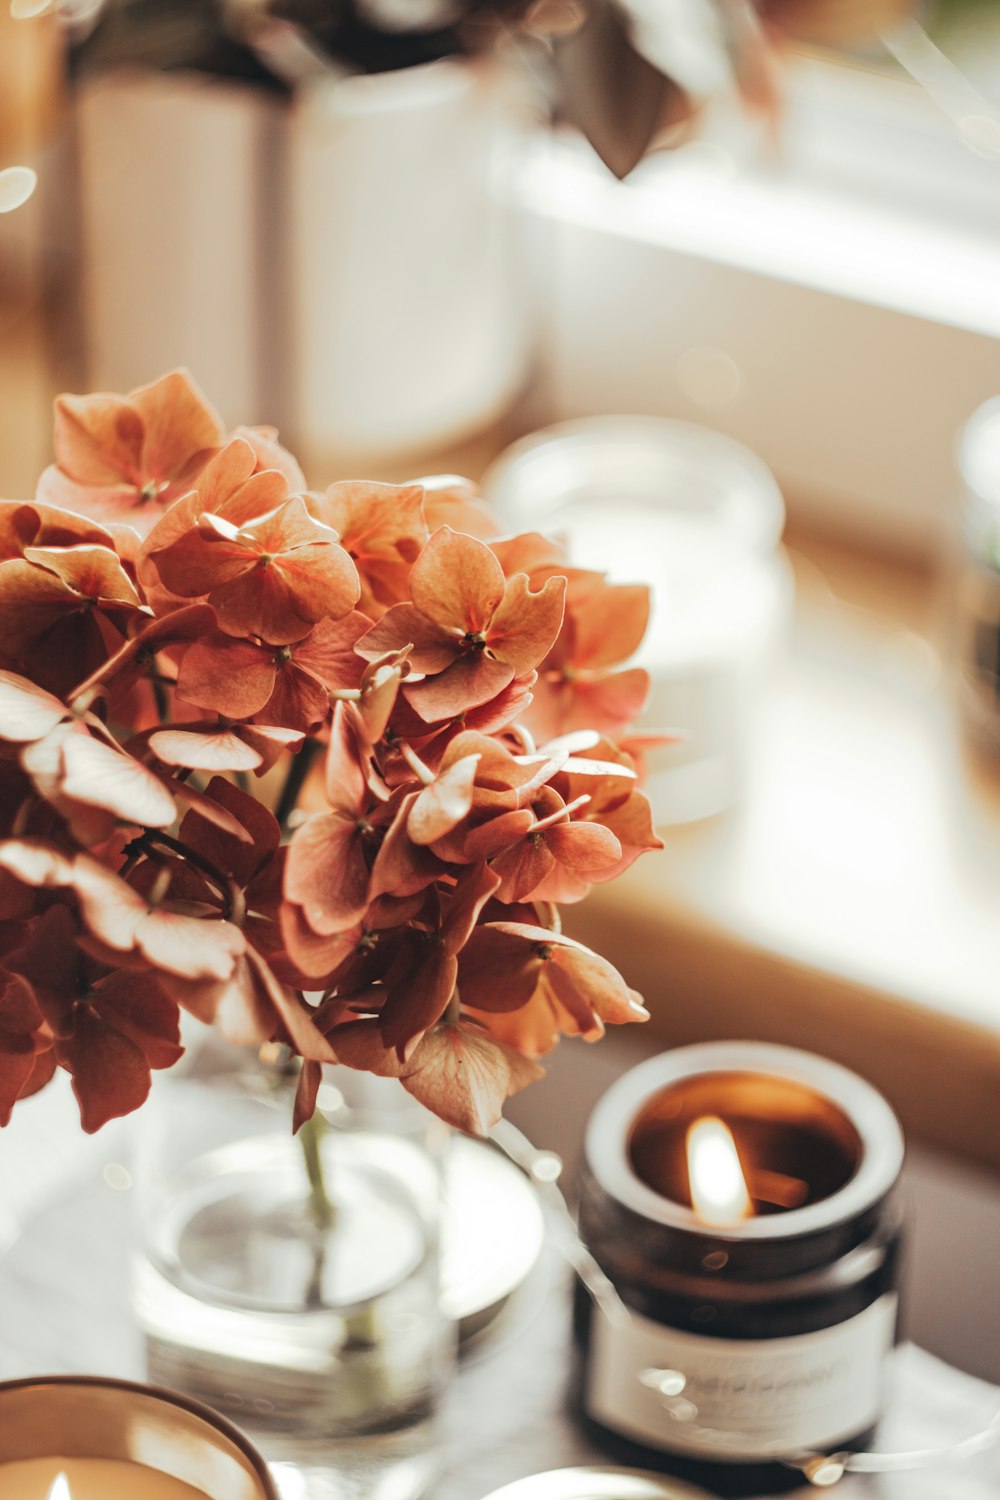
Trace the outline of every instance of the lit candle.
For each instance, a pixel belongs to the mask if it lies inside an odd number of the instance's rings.
[[[733,1225],[750,1216],[753,1210],[746,1180],[732,1133],[723,1121],[715,1117],[704,1117],[696,1121],[687,1132],[687,1157],[691,1199],[696,1212],[705,1223],[720,1226]]]
[[[735,1041],[684,1048],[653,1058],[619,1079],[600,1102],[588,1125],[579,1217],[581,1234],[624,1307],[624,1316],[606,1316],[579,1299],[584,1360],[583,1413],[595,1434],[617,1457],[687,1475],[731,1496],[782,1487],[790,1472],[775,1461],[865,1445],[882,1410],[886,1359],[895,1339],[897,1267],[901,1220],[897,1183],[903,1156],[902,1134],[890,1107],[867,1083],[836,1064],[787,1048]]]
[[[0,1500],[206,1500],[205,1491],[150,1468],[125,1461],[57,1456],[52,1458],[31,1458],[0,1465]]]
[[[265,1461],[240,1431],[208,1408],[177,1394],[133,1383],[90,1377],[61,1376],[0,1383],[0,1500],[279,1500]]]

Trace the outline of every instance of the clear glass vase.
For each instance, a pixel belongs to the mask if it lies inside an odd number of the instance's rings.
[[[412,1500],[427,1488],[438,1468],[436,1413],[453,1368],[455,1337],[439,1298],[441,1169],[448,1131],[394,1082],[331,1068],[321,1087],[316,1121],[303,1138],[290,1133],[294,1078],[211,1039],[195,1052],[191,1065],[162,1078],[147,1111],[138,1164],[139,1243],[134,1265],[133,1298],[152,1380],[190,1393],[236,1420],[265,1451],[289,1500]]]

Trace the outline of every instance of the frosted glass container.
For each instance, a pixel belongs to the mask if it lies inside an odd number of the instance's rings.
[[[653,685],[641,727],[676,730],[681,740],[651,754],[648,789],[659,825],[689,821],[723,810],[738,800],[752,715],[769,666],[790,623],[793,593],[790,569],[779,549],[785,507],[776,481],[762,461],[736,441],[701,426],[653,417],[606,416],[561,423],[524,438],[502,454],[485,476],[484,489],[508,530],[538,530],[566,538],[573,564],[603,570],[612,582],[645,582],[653,589],[650,628],[633,664],[647,668]]]

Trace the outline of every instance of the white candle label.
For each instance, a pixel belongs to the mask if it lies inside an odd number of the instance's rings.
[[[590,1416],[618,1434],[662,1450],[725,1461],[760,1460],[830,1447],[865,1430],[877,1420],[883,1408],[886,1356],[893,1344],[897,1307],[896,1294],[886,1294],[858,1315],[832,1327],[805,1334],[762,1340],[711,1338],[676,1330],[632,1312],[628,1324],[612,1324],[595,1310],[585,1402]]]

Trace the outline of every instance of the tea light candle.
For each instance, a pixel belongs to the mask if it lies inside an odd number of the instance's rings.
[[[620,1320],[596,1313],[581,1293],[578,1308],[584,1359],[582,1403],[585,1419],[616,1452],[701,1481],[721,1494],[746,1494],[802,1482],[802,1473],[779,1466],[779,1461],[864,1445],[882,1412],[886,1358],[895,1340],[901,1211],[897,1186],[904,1153],[899,1123],[883,1098],[860,1078],[835,1064],[792,1049],[744,1041],[686,1047],[654,1058],[620,1078],[598,1105],[588,1127],[579,1221],[581,1235],[628,1311]]]
[[[20,1460],[0,1466],[0,1500],[205,1500],[205,1491],[151,1469],[122,1461],[97,1459],[57,1457]]]
[[[0,1500],[279,1500],[264,1459],[238,1429],[202,1405],[174,1393],[128,1382],[88,1377],[62,1376],[0,1383]]]
[[[688,1485],[665,1480],[662,1476],[631,1469],[589,1466],[543,1472],[520,1479],[492,1493],[486,1500],[712,1500],[707,1494]]]

